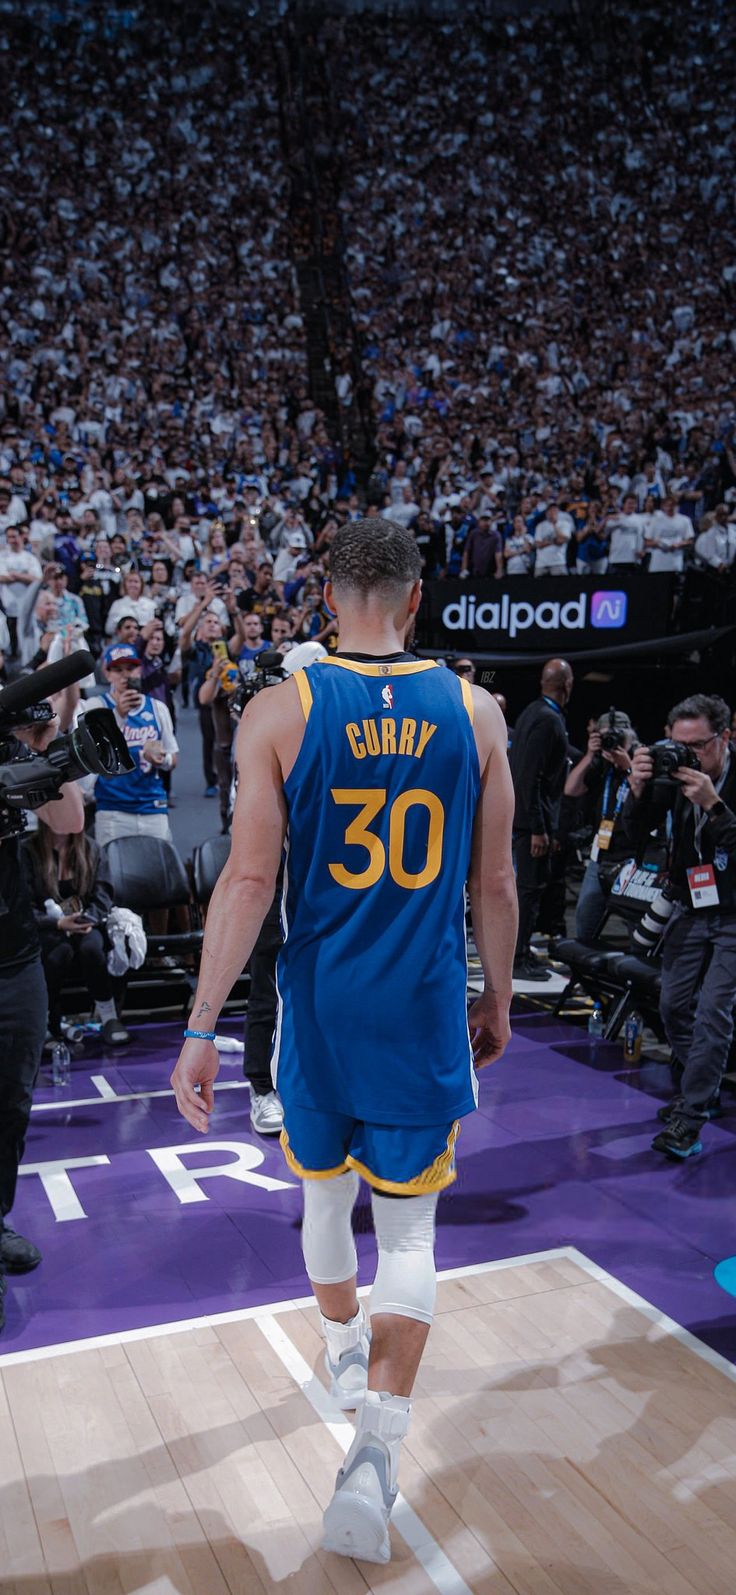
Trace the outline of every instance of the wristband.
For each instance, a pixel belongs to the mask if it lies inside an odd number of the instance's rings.
[[[216,1036],[216,1032],[203,1032],[187,1028],[183,1033],[185,1039],[198,1039],[214,1041]]]

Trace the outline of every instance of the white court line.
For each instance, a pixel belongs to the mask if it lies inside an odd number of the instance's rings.
[[[572,1261],[594,1280],[604,1283],[623,1300],[640,1311],[649,1321],[732,1381],[736,1383],[736,1366],[696,1337],[571,1245],[517,1256],[437,1271],[439,1281],[460,1279],[494,1271],[559,1260]],[[42,1347],[0,1354],[0,1368],[113,1345],[125,1344],[201,1328],[279,1314],[317,1305],[314,1296],[305,1296],[261,1305],[110,1333]],[[370,1295],[371,1285],[358,1287],[358,1296]]]
[[[208,1315],[204,1315],[127,1330],[117,1331],[36,1348],[0,1354],[0,1367],[40,1360],[113,1345],[125,1344],[206,1327],[212,1327],[317,1306],[315,1296],[309,1295]],[[466,1275],[571,1257],[572,1249],[562,1248],[522,1255],[512,1258],[439,1271],[439,1280],[458,1278]],[[369,1296],[372,1285],[358,1287],[358,1296]]]
[[[103,1076],[90,1076],[91,1081],[97,1085],[99,1095],[83,1099],[68,1099],[61,1096],[49,1102],[34,1103],[31,1110],[32,1114],[47,1112],[66,1111],[72,1108],[91,1106],[97,1106],[106,1101],[119,1103],[158,1098],[172,1097],[176,1094],[170,1089],[135,1092],[117,1095]],[[214,1092],[248,1089],[248,1082],[244,1079],[229,1081],[225,1080],[214,1082]],[[106,1089],[102,1089],[103,1082]]]
[[[105,1076],[101,1074],[90,1075],[90,1082],[97,1090],[101,1099],[105,1100],[114,1101],[120,1100],[117,1094]]]
[[[283,1365],[345,1455],[355,1436],[355,1429],[331,1400],[326,1390],[301,1354],[273,1316],[265,1315],[259,1319],[258,1327]],[[442,1595],[473,1595],[468,1586],[422,1521],[399,1491],[391,1516],[392,1523],[420,1563],[435,1589]]]

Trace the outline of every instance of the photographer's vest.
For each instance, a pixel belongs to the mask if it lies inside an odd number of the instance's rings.
[[[160,739],[162,730],[156,711],[155,701],[145,694],[140,709],[135,713],[129,713],[122,725],[118,723],[135,766],[133,770],[123,775],[110,778],[101,775],[97,777],[95,788],[95,800],[98,811],[113,810],[139,814],[166,812],[168,807],[167,797],[159,772],[149,765],[141,766],[141,754],[144,744],[149,740]],[[105,706],[114,711],[114,700],[110,694],[102,693],[101,698]]]

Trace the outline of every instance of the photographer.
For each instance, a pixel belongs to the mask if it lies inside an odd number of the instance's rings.
[[[675,706],[669,717],[672,741],[636,749],[632,763],[629,798],[623,812],[624,825],[635,847],[642,848],[669,808],[672,816],[672,852],[670,870],[671,914],[664,932],[660,1012],[676,1065],[682,1070],[680,1092],[662,1113],[666,1126],[655,1138],[653,1148],[672,1157],[685,1158],[701,1151],[700,1133],[703,1123],[717,1111],[720,1086],[733,1033],[736,986],[736,757],[730,747],[730,710],[721,697],[696,694]]]
[[[34,1245],[15,1233],[6,1221],[14,1202],[18,1170],[23,1153],[34,1088],[46,1032],[47,999],[38,932],[20,858],[19,836],[12,834],[0,842],[0,1331],[5,1321],[3,1300],[6,1273],[23,1273],[35,1268],[42,1258]],[[80,833],[84,826],[84,808],[79,788],[73,783],[62,786],[57,798],[36,809],[40,818],[59,831]],[[60,730],[57,716],[45,723],[15,727],[14,738],[36,753],[43,753]]]
[[[594,942],[604,917],[611,890],[622,863],[631,855],[631,844],[621,820],[622,812],[629,790],[628,781],[636,738],[628,716],[623,711],[612,709],[598,719],[596,727],[589,736],[585,755],[567,776],[564,794],[570,799],[587,795],[591,804],[591,819],[595,834],[576,907],[575,934],[578,939],[589,944]]]

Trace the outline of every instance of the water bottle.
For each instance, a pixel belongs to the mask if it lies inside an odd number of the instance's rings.
[[[69,1049],[65,1042],[57,1042],[54,1046],[52,1052],[52,1079],[55,1086],[65,1087],[69,1086],[71,1078],[71,1057]]]
[[[635,1064],[639,1062],[641,1056],[643,1023],[641,1015],[634,1010],[628,1017],[625,1024],[623,1057],[626,1063]]]
[[[597,1040],[603,1038],[604,1026],[604,1022],[602,1008],[600,1002],[596,1001],[594,1005],[588,1021],[588,1033],[591,1039]]]

